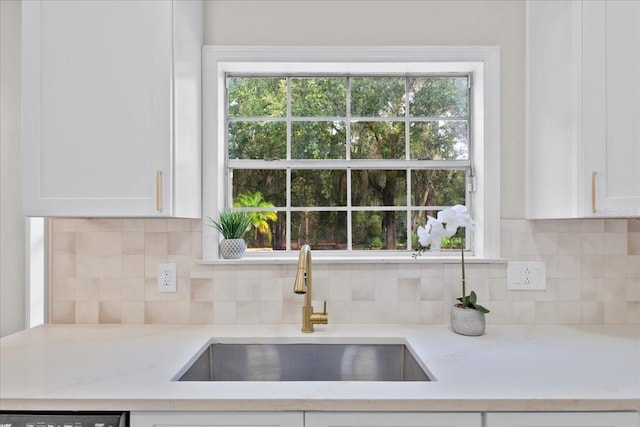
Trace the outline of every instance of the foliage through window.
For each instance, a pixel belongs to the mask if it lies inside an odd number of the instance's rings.
[[[468,204],[469,198],[467,182],[472,175],[471,142],[470,74],[434,75],[256,75],[226,74],[226,156],[228,203],[233,208],[252,212],[254,227],[246,237],[249,249],[278,251],[297,250],[303,243],[309,243],[314,250],[410,250],[418,245],[415,231],[418,225],[426,223],[427,215],[435,216],[439,210],[458,204]],[[462,234],[442,246],[460,247]]]

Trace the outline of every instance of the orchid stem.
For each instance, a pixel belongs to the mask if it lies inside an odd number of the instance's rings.
[[[464,252],[464,247],[462,247],[461,250],[461,257],[462,263],[461,261],[462,275],[462,297],[466,297],[466,284],[465,271]]]

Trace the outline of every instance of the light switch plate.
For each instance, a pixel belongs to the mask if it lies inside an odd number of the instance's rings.
[[[508,262],[507,269],[507,290],[546,290],[546,264],[543,262]]]

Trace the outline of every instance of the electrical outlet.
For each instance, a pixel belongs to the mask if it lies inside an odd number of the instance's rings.
[[[159,292],[176,292],[176,263],[159,263],[157,267],[158,287]]]
[[[507,290],[546,290],[546,264],[543,262],[508,262],[507,269]]]

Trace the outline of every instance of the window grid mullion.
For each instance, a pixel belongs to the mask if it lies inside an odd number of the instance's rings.
[[[291,166],[286,167],[286,213],[285,248],[286,252],[291,251],[291,237],[292,225],[291,202],[292,198],[291,189],[292,185]],[[286,105],[286,158],[288,162],[291,160],[292,143],[291,138],[291,131],[292,127],[291,120],[292,111],[291,90],[291,77],[287,77],[286,84],[287,82]]]
[[[351,91],[351,77],[346,78],[346,117],[345,130],[346,138],[345,145],[346,149],[345,158],[347,161],[351,161]],[[347,246],[347,250],[351,251],[353,248],[353,241],[352,237],[353,225],[352,200],[352,196],[351,187],[352,183],[351,178],[351,168],[347,167],[346,171],[347,179]]]

